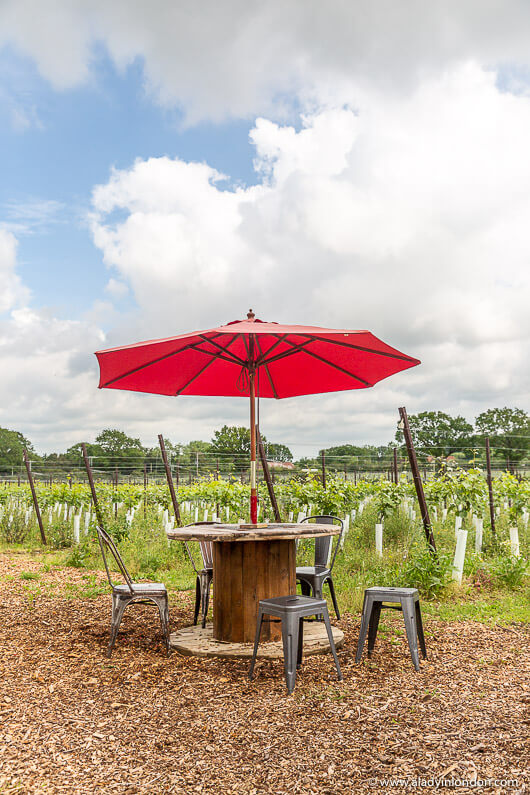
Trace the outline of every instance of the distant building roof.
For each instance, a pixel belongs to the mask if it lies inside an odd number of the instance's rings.
[[[269,461],[268,460],[268,464],[270,468],[282,469],[289,470],[294,470],[295,468],[294,464],[291,462]]]

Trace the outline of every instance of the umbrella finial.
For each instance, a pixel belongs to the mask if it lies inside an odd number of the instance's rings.
[[[249,309],[249,312],[247,313],[247,317],[249,320],[253,320],[255,317],[255,315],[252,309]]]

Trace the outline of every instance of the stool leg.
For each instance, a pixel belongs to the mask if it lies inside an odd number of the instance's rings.
[[[113,593],[112,602],[112,609],[111,632],[107,652],[107,657],[110,658],[112,653],[125,608],[130,601],[125,598],[121,598]]]
[[[299,623],[299,618],[288,616],[282,616],[282,636],[284,655],[284,660],[285,676],[288,693],[291,694],[294,689],[296,678],[296,671],[297,669],[296,662],[298,647]]]
[[[363,605],[362,616],[358,642],[356,654],[356,663],[360,662],[365,641],[368,630],[370,616],[373,605],[373,601],[371,597],[365,593]]]
[[[201,625],[205,629],[208,610],[210,590],[210,585],[211,581],[207,574],[203,573],[201,575],[201,595],[202,617],[202,621]]]
[[[319,599],[323,599],[323,582],[319,577],[315,578],[313,593],[313,597]],[[316,621],[323,621],[323,614],[321,613],[315,615]]]
[[[335,663],[338,675],[339,682],[343,679],[343,678],[340,666],[333,637],[332,630],[329,617],[329,613],[327,608],[327,606],[322,614],[324,622],[326,627],[331,650]]]
[[[303,654],[303,636],[304,632],[303,623],[303,618],[300,618],[299,621],[298,645],[297,654],[297,668],[298,670],[301,666]]]
[[[166,596],[162,598],[156,598],[155,603],[159,610],[160,620],[166,648],[166,654],[169,655],[170,648],[169,637],[169,619],[168,598]]]
[[[413,663],[416,671],[420,671],[417,638],[417,630],[414,604],[412,599],[408,598],[404,598],[402,601],[402,608],[405,624],[406,633],[409,647]]]
[[[249,679],[252,679],[254,670],[258,647],[260,638],[261,630],[263,619],[263,613],[260,607],[259,609],[256,627],[256,632],[253,653],[249,671]]]
[[[331,596],[335,612],[338,620],[340,620],[340,614],[337,600],[334,585],[331,577],[327,580],[329,587]]]
[[[368,640],[368,657],[371,657],[375,644],[382,606],[380,602],[374,602],[369,623]]]
[[[300,583],[302,595],[306,596],[310,596],[311,594],[311,589],[309,584],[305,581],[300,579]]]
[[[197,574],[196,581],[196,593],[195,598],[194,617],[193,624],[197,626],[198,617],[200,609],[201,601],[201,585],[200,578]]]
[[[427,656],[425,640],[420,607],[419,601],[415,601],[415,612],[417,628],[418,637],[421,651],[424,659],[427,659]]]

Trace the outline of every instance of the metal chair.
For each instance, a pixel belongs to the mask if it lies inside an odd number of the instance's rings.
[[[320,524],[340,525],[341,531],[337,538],[334,550],[332,550],[333,542],[333,536],[315,537],[314,566],[296,567],[296,579],[301,583],[302,594],[307,596],[311,595],[318,599],[323,599],[323,586],[327,581],[336,615],[340,621],[340,615],[332,575],[332,571],[341,542],[344,531],[344,522],[337,517],[329,515],[322,515],[303,518],[302,523],[313,521]]]
[[[183,542],[187,552],[189,559],[196,574],[196,590],[193,625],[197,625],[199,610],[202,614],[202,619],[201,626],[205,629],[209,603],[210,591],[213,578],[213,544],[210,540],[198,541],[200,549],[203,565],[202,569],[198,569],[187,541]],[[212,525],[216,522],[194,522],[185,526],[188,527],[203,525]]]
[[[252,679],[263,621],[272,619],[264,619],[264,615],[271,615],[279,618],[282,626],[282,636],[284,655],[285,678],[289,695],[293,691],[296,680],[296,672],[301,666],[303,650],[303,618],[313,615],[322,615],[326,627],[331,650],[334,658],[339,680],[343,679],[334,642],[326,600],[306,596],[292,595],[260,600],[259,604],[254,649],[249,671],[249,679]]]
[[[111,633],[106,657],[111,657],[114,646],[125,608],[131,603],[155,605],[159,611],[161,624],[166,646],[166,653],[169,653],[169,615],[167,590],[164,584],[147,582],[137,583],[132,580],[112,539],[107,532],[98,526],[97,530],[99,543],[108,580],[112,588],[112,608]],[[112,581],[105,552],[105,547],[109,550],[117,564],[122,575],[125,580],[125,584],[115,585]]]
[[[368,633],[368,656],[370,658],[375,644],[381,609],[401,610],[403,614],[408,644],[415,669],[419,671],[418,639],[423,658],[427,658],[426,647],[421,615],[418,590],[413,588],[379,587],[372,587],[365,590],[361,624],[356,654],[356,663],[360,662],[365,641]],[[394,604],[385,604],[387,601]]]

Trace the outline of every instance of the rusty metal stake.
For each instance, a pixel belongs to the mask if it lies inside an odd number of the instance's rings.
[[[164,441],[162,434],[159,434],[158,437],[160,446],[168,484],[176,520],[178,526],[181,526],[181,517],[179,503],[178,503],[174,487],[172,476],[167,457]]]
[[[490,450],[489,437],[486,437],[485,441],[486,451],[487,473],[487,479],[489,499],[491,530],[492,536],[494,539],[496,534],[495,523],[495,516],[492,485],[491,464]]]
[[[47,544],[39,505],[32,475],[30,462],[28,456],[27,451],[24,447],[23,452],[23,456],[31,491],[37,519],[39,526],[42,543],[45,545]]]
[[[144,498],[143,503],[144,520],[146,519],[146,515],[147,495],[147,470],[145,462],[144,465],[143,469],[144,487]]]
[[[99,527],[104,530],[104,526],[103,519],[98,500],[95,488],[92,472],[87,453],[85,444],[81,443],[81,448],[88,479],[91,491],[92,499],[94,506]]]
[[[399,407],[400,416],[403,423],[403,430],[407,451],[422,517],[426,539],[429,545],[436,554],[437,551],[429,514],[417,461],[410,430],[407,413],[405,407]]]
[[[281,522],[281,517],[275,494],[269,467],[261,437],[258,428],[256,431],[257,436],[259,453],[265,480],[267,485],[268,491],[276,522]]]

